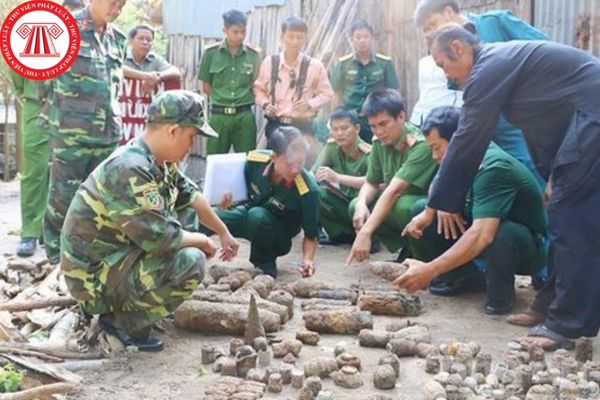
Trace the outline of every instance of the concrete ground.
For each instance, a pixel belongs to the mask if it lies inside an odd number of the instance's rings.
[[[115,362],[100,370],[83,372],[84,380],[78,391],[67,398],[74,400],[176,400],[204,399],[204,391],[219,378],[207,368],[206,374],[199,372],[201,348],[205,343],[226,349],[231,338],[222,336],[207,336],[184,331],[167,324],[168,328],[162,336],[165,342],[165,350],[159,353],[132,353],[126,361]],[[421,291],[421,296],[427,310],[420,316],[412,319],[430,327],[434,344],[438,344],[454,340],[479,342],[486,351],[492,353],[495,362],[500,361],[510,339],[526,334],[526,329],[508,325],[502,317],[491,317],[483,314],[484,294],[463,295],[455,298],[440,298]],[[323,335],[317,347],[304,346],[297,361],[297,365],[320,354],[332,356],[334,346],[341,341],[347,342],[349,350],[362,358],[364,386],[355,390],[342,389],[334,385],[330,378],[324,379],[323,388],[332,392],[335,399],[364,399],[369,394],[380,392],[373,387],[371,371],[386,350],[359,348],[357,336]],[[348,287],[355,282],[369,286],[388,284],[371,274],[365,264],[344,268],[344,262],[350,247],[327,247],[318,248],[316,277],[326,282],[342,287]],[[14,253],[18,243],[19,213],[18,182],[0,183],[0,253],[5,257]],[[424,372],[424,359],[404,358],[401,362],[401,372],[395,390],[385,391],[395,399],[410,400],[422,400],[420,385],[432,378]],[[291,253],[279,260],[280,281],[292,282],[300,278],[293,263],[301,260],[300,241],[297,237]],[[535,296],[527,278],[519,278],[517,285],[517,310],[523,310]],[[280,333],[281,337],[295,336],[295,332],[303,325],[299,299],[296,301],[296,311],[293,319],[288,322]],[[281,394],[265,394],[266,399],[295,399],[297,391],[287,384]],[[248,266],[249,243],[244,242],[237,260],[231,266]],[[391,317],[375,317],[375,329],[383,329]],[[378,260],[390,259],[391,255],[384,251],[372,258]],[[596,338],[594,344],[596,355],[600,350],[600,340]],[[33,259],[38,260],[43,258],[43,252],[39,249]],[[272,365],[279,365],[280,360],[274,360]]]

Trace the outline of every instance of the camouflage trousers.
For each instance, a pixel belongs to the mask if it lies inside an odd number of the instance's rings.
[[[134,335],[138,332],[142,332],[173,311],[185,300],[189,297],[203,279],[206,259],[204,253],[196,248],[185,248],[167,256],[159,257],[153,254],[148,254],[137,248],[125,249],[125,256],[114,255],[120,260],[113,265],[108,261],[112,256],[106,258],[95,269],[84,265],[67,252],[62,252],[61,265],[67,285],[72,296],[77,299],[86,314],[110,315],[117,326]]]
[[[115,148],[115,144],[98,147],[89,147],[55,137],[52,141],[52,158],[47,206],[43,226],[46,254],[50,263],[57,263],[60,255],[60,234],[68,208],[79,186],[98,165],[111,154]]]

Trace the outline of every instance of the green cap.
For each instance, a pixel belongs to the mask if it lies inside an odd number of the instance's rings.
[[[217,138],[218,134],[212,129],[204,119],[206,102],[203,97],[196,93],[186,90],[170,90],[157,95],[147,109],[147,121],[150,123],[173,123],[185,126],[194,126],[200,131],[197,133],[209,137]]]

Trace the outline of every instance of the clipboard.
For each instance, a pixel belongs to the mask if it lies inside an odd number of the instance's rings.
[[[229,153],[225,154],[208,155],[207,160],[203,194],[210,205],[218,205],[224,193],[231,192],[234,204],[242,203],[248,200],[248,195],[246,181],[244,171],[247,156],[246,153]]]

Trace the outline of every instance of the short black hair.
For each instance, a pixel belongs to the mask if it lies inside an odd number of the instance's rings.
[[[70,10],[76,10],[85,7],[85,5],[82,0],[64,0],[62,4],[63,7],[65,7]]]
[[[405,111],[405,103],[400,93],[394,89],[389,89],[378,89],[370,93],[363,104],[362,109],[362,113],[368,118],[383,112],[386,112],[395,118],[403,111]]]
[[[246,27],[247,23],[247,19],[246,15],[242,11],[235,9],[230,9],[222,15],[224,26],[228,28],[233,25],[237,25],[241,26]]]
[[[281,126],[273,131],[267,142],[267,148],[271,149],[277,156],[285,155],[290,150],[298,150],[302,149],[304,152],[308,152],[308,145],[302,135],[302,133],[298,128],[291,126]]]
[[[414,14],[414,19],[415,23],[418,27],[422,27],[431,16],[436,13],[442,13],[446,7],[451,7],[454,12],[459,13],[461,9],[457,0],[421,0],[418,4]]]
[[[440,136],[448,141],[450,141],[453,135],[457,131],[460,116],[460,112],[457,107],[449,106],[441,106],[433,109],[427,116],[421,127],[421,130],[425,136],[428,136],[434,128],[437,128]]]
[[[446,55],[451,60],[455,60],[456,58],[450,46],[451,42],[457,40],[466,44],[476,50],[480,47],[480,42],[478,36],[461,26],[456,24],[452,24],[442,28],[433,35],[431,45],[431,49],[437,49]]]
[[[137,34],[139,30],[148,30],[152,33],[152,38],[153,40],[155,36],[155,32],[153,28],[146,24],[137,24],[139,25],[135,25],[129,32],[128,35],[129,39],[134,39]]]
[[[345,119],[349,119],[352,124],[355,125],[360,123],[358,113],[354,110],[348,109],[340,107],[333,111],[330,115],[329,120],[333,121]]]
[[[291,16],[284,20],[281,26],[282,34],[288,31],[307,32],[308,28],[306,22],[300,18],[295,16]]]
[[[358,20],[353,21],[350,26],[350,32],[351,36],[356,30],[363,29],[365,29],[369,31],[372,35],[374,34],[374,30],[373,28],[366,20],[362,19],[358,19]]]

